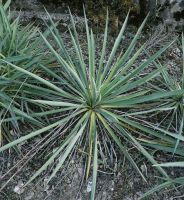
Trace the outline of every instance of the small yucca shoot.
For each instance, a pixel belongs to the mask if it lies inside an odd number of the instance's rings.
[[[154,113],[156,111],[161,114],[165,113],[164,117],[165,116],[163,120],[161,120],[160,126],[162,126],[163,132],[163,133],[169,131],[175,133],[176,136],[177,134],[177,138],[173,140],[173,139],[165,141],[164,138],[161,140],[156,139],[151,141],[144,141],[149,146],[153,147],[157,149],[166,151],[171,152],[174,154],[176,154],[184,156],[183,134],[184,130],[184,37],[182,33],[181,46],[181,47],[183,54],[183,68],[181,65],[181,69],[183,69],[182,75],[180,80],[177,80],[177,78],[171,75],[162,65],[159,61],[155,61],[154,63],[156,67],[162,69],[161,75],[163,76],[159,78],[159,88],[158,86],[153,89],[157,91],[164,94],[162,95],[166,95],[164,99],[159,99],[156,106],[158,110],[153,110]]]
[[[88,51],[88,63],[85,62],[74,20],[71,14],[71,19],[72,27],[69,31],[75,54],[75,58],[70,56],[56,27],[50,30],[52,36],[58,47],[54,47],[48,41],[45,36],[41,34],[44,41],[50,51],[57,61],[57,65],[51,70],[48,66],[40,65],[52,78],[50,80],[42,78],[41,76],[13,64],[5,62],[14,69],[27,75],[39,82],[39,87],[45,92],[41,100],[39,92],[34,91],[33,96],[29,95],[33,100],[26,100],[48,110],[46,114],[58,113],[61,118],[57,121],[43,128],[28,134],[0,148],[0,152],[5,150],[48,131],[50,131],[54,128],[65,127],[60,131],[60,135],[57,140],[59,144],[56,149],[45,163],[31,178],[28,183],[32,181],[57,160],[55,167],[52,172],[48,181],[49,182],[63,165],[65,161],[72,153],[74,149],[79,148],[84,152],[84,158],[86,158],[86,179],[90,176],[92,167],[92,177],[93,183],[91,195],[91,199],[95,199],[95,192],[99,158],[103,159],[102,155],[108,158],[108,141],[115,143],[119,149],[143,178],[146,179],[138,167],[128,150],[127,143],[132,143],[153,165],[157,164],[153,157],[136,139],[138,135],[149,135],[157,136],[161,138],[167,136],[146,126],[143,122],[138,121],[137,113],[133,114],[135,110],[141,113],[143,108],[152,109],[152,105],[148,103],[166,97],[161,93],[152,94],[152,91],[143,86],[148,82],[159,74],[161,69],[155,70],[148,74],[140,74],[146,68],[166,50],[173,42],[162,48],[147,60],[134,67],[132,67],[144,48],[144,45],[137,50],[135,48],[139,37],[147,19],[145,19],[132,40],[126,51],[117,56],[116,54],[123,38],[128,19],[128,14],[112,48],[110,55],[107,55],[108,35],[108,13],[107,16],[101,56],[98,61],[95,54],[95,37],[92,30],[90,30],[85,14],[85,20]],[[167,178],[166,172],[159,166],[156,167],[162,175]],[[178,138],[177,136],[170,134],[170,137]],[[125,114],[131,113],[130,117]],[[55,24],[50,20],[53,26]],[[87,145],[83,144],[87,141]]]

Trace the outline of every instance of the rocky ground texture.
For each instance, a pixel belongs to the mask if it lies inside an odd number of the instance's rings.
[[[22,19],[33,19],[45,17],[44,14],[44,5],[46,9],[54,15],[56,20],[66,18],[65,16],[68,12],[68,6],[70,7],[73,13],[79,15],[77,16],[83,15],[83,5],[85,5],[88,15],[93,22],[99,25],[104,24],[104,21],[107,7],[112,11],[110,12],[112,24],[115,27],[121,26],[121,24],[125,16],[129,9],[131,10],[131,20],[132,24],[138,25],[149,12],[150,12],[153,18],[157,18],[161,19],[162,23],[169,27],[178,31],[184,30],[184,0],[127,0],[109,1],[111,0],[103,1],[105,0],[94,1],[78,0],[74,1],[62,0],[16,0],[12,2],[12,7],[17,10],[28,11],[26,12],[22,12]],[[16,12],[15,15],[19,15]]]

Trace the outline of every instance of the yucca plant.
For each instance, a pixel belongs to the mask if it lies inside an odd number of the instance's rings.
[[[144,140],[145,144],[147,141],[147,145],[155,148],[158,149],[170,152],[183,156],[184,156],[184,145],[183,140],[180,140],[180,137],[183,138],[184,126],[184,37],[182,33],[181,46],[181,50],[183,53],[183,66],[177,66],[182,69],[181,79],[177,80],[177,78],[172,75],[168,72],[168,69],[163,67],[163,66],[159,61],[155,61],[154,63],[157,68],[161,68],[162,70],[161,77],[157,80],[158,85],[155,87],[154,85],[154,90],[158,92],[158,91],[163,93],[163,95],[167,93],[173,94],[173,96],[169,96],[162,100],[159,100],[157,105],[156,107],[161,110],[157,113],[164,115],[164,119],[160,118],[161,123],[160,124],[164,130],[164,132],[170,131],[178,135],[178,139],[174,140],[167,141],[163,140],[157,139],[150,141],[151,140],[148,141]],[[155,110],[152,111],[155,112]]]
[[[30,98],[25,100],[35,105],[40,105],[41,108],[48,109],[44,112],[45,116],[52,114],[56,115],[56,121],[36,131],[30,133],[0,148],[1,152],[25,141],[29,140],[46,132],[54,130],[54,132],[57,136],[56,148],[42,167],[37,170],[25,185],[29,183],[44,172],[50,166],[54,166],[53,170],[48,180],[48,184],[63,165],[66,160],[76,149],[80,150],[86,163],[85,173],[87,180],[92,173],[92,185],[91,199],[95,199],[95,191],[99,160],[103,160],[104,157],[108,159],[109,155],[109,144],[113,142],[124,156],[128,159],[133,166],[146,182],[146,179],[128,151],[128,145],[133,144],[153,165],[157,164],[153,157],[141,144],[136,138],[140,136],[156,136],[162,138],[167,138],[178,139],[177,135],[169,132],[165,133],[154,130],[142,121],[140,122],[137,112],[144,114],[143,109],[153,109],[154,103],[159,99],[163,99],[174,94],[158,92],[153,94],[151,89],[147,88],[147,83],[158,75],[162,70],[161,68],[154,70],[149,74],[141,73],[146,68],[166,50],[173,42],[170,43],[161,49],[147,60],[135,66],[133,65],[144,49],[144,44],[138,49],[135,48],[147,18],[143,22],[125,52],[121,52],[117,56],[117,52],[123,38],[128,19],[128,14],[112,48],[111,54],[107,54],[108,36],[108,13],[107,17],[101,54],[99,60],[96,58],[95,40],[95,36],[89,27],[86,15],[85,16],[87,43],[88,61],[85,61],[78,34],[76,30],[75,23],[70,12],[72,28],[68,28],[75,53],[75,57],[72,57],[65,47],[65,45],[57,29],[51,19],[50,20],[54,28],[49,30],[59,49],[52,46],[42,33],[41,36],[50,51],[58,63],[51,69],[46,65],[40,64],[40,68],[46,71],[51,80],[44,78],[39,74],[29,71],[7,61],[3,61],[11,68],[27,75],[39,82],[40,91],[32,90],[30,93]],[[168,178],[167,174],[159,165],[157,168],[161,175]],[[40,90],[44,93],[41,99]]]
[[[12,0],[8,0],[5,4],[5,5],[0,4],[0,58],[2,59],[6,59],[12,62],[12,61],[17,62],[25,61],[26,59],[30,59],[31,56],[37,51],[36,53],[38,54],[40,49],[34,47],[39,44],[36,44],[35,41],[38,35],[38,27],[34,26],[33,23],[29,24],[26,26],[22,26],[20,23],[20,16],[15,19],[13,18],[9,7]],[[3,72],[1,68],[1,74],[3,74],[7,73],[9,69],[5,69],[7,70]],[[18,57],[20,56],[25,56],[23,57]],[[17,56],[17,58],[14,57]]]
[[[22,54],[20,53],[21,49],[23,52],[23,49],[21,45],[22,44],[24,44],[24,48],[28,45],[28,41],[27,37],[29,38],[30,34],[28,31],[24,31],[22,29],[22,34],[19,26],[20,26],[18,22],[18,18],[14,21],[11,19],[10,12],[8,11],[11,1],[7,1],[4,5],[0,4],[0,57],[4,59],[13,57]],[[9,96],[6,93],[8,81],[3,79],[9,78],[11,77],[13,70],[11,70],[8,66],[4,67],[1,66],[0,69],[1,78],[0,82],[1,86],[0,88],[1,100],[0,105],[1,109],[0,116],[0,120],[1,136],[3,132],[3,134],[9,141],[11,134],[6,133],[8,132],[7,127],[3,122],[3,120],[9,112],[9,111],[6,110],[13,110],[11,104],[13,103],[13,99]],[[13,120],[14,126],[15,124],[18,126],[15,120]],[[28,32],[28,35],[24,37],[24,32],[25,32],[25,34]],[[25,41],[23,37],[27,38],[26,39],[26,41]],[[24,41],[23,43],[20,40]],[[19,111],[18,108],[17,111]]]
[[[164,117],[163,126],[165,127],[165,131],[169,130],[179,135],[178,139],[168,142],[167,140],[167,142],[163,140],[159,142],[158,140],[146,141],[143,142],[149,142],[145,145],[153,147],[157,149],[166,151],[170,152],[174,154],[178,154],[182,160],[183,161],[177,162],[170,162],[161,164],[157,164],[153,166],[157,167],[157,166],[170,168],[173,167],[177,168],[180,167],[184,167],[183,157],[184,155],[184,147],[183,140],[179,140],[181,136],[183,139],[184,125],[184,36],[182,33],[181,42],[181,46],[183,65],[181,68],[183,72],[180,80],[178,80],[167,72],[167,69],[162,66],[158,61],[154,63],[158,67],[162,67],[163,70],[161,74],[162,74],[163,80],[161,85],[165,86],[161,88],[157,87],[156,89],[163,92],[168,91],[172,93],[176,93],[176,95],[167,99],[164,103],[165,111],[169,111],[164,115],[167,117]],[[163,183],[156,186],[144,194],[142,198],[146,197],[158,191],[170,186],[176,188],[176,186],[183,186],[184,184],[184,178],[182,175],[181,177],[169,178],[164,179]]]
[[[30,48],[31,40],[36,37],[37,32],[37,28],[35,28],[31,25],[29,25],[25,28],[21,27],[19,22],[19,18],[13,20],[9,11],[9,6],[12,1],[7,1],[4,5],[0,4],[0,58],[14,62],[18,65],[22,64],[31,59],[32,50]],[[6,138],[6,139],[10,140],[11,134],[8,133],[11,129],[8,124],[3,121],[8,117],[8,116],[12,118],[11,123],[12,121],[13,126],[17,128],[18,124],[15,115],[23,116],[29,118],[25,113],[20,110],[20,104],[17,102],[15,100],[19,90],[22,84],[13,84],[13,80],[17,73],[6,65],[7,66],[3,66],[1,61],[0,72],[1,76],[0,81],[0,109],[1,107],[0,116],[0,122],[1,132]],[[24,78],[19,80],[24,81]]]
[[[13,20],[9,7],[12,0],[8,0],[4,5],[0,2],[0,58],[13,63],[22,68],[27,69],[34,71],[37,64],[45,62],[44,60],[46,52],[45,53],[42,40],[39,35],[39,31],[38,27],[34,26],[33,23],[26,26],[22,26],[19,21],[19,17]],[[34,84],[28,77],[28,76],[15,70],[7,65],[0,62],[0,114],[0,123],[1,133],[10,141],[11,134],[9,132],[10,130],[15,129],[19,132],[19,123],[16,121],[22,119],[38,124],[38,120],[33,119],[33,117],[29,116],[32,112],[28,106],[24,99],[26,95],[24,89],[26,84],[29,89]],[[44,34],[46,36],[50,33],[46,30]]]

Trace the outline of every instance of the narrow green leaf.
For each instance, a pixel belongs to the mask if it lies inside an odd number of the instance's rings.
[[[110,69],[110,65],[112,64],[115,54],[118,48],[123,37],[124,31],[125,33],[125,28],[126,28],[129,16],[129,12],[126,17],[122,27],[119,33],[118,37],[117,37],[111,52],[108,60],[106,65],[105,66],[102,77],[103,80],[105,78]]]
[[[153,166],[169,167],[184,167],[184,162],[169,162],[167,163],[159,164]]]
[[[99,64],[99,68],[97,70],[97,88],[99,89],[101,84],[102,78],[102,72],[104,63],[106,50],[107,42],[108,29],[109,15],[108,10],[107,8],[106,21],[105,29],[103,42],[101,55]]]
[[[182,83],[182,87],[184,90],[184,33],[182,33],[182,46],[183,60],[183,70]]]
[[[39,100],[29,100],[32,102],[40,103],[41,104],[53,106],[68,107],[78,108],[82,108],[83,106],[80,105],[82,104],[76,104],[70,103],[59,101],[53,101]]]
[[[97,179],[98,162],[98,155],[97,140],[97,136],[95,133],[94,140],[94,151],[93,166],[93,175],[92,184],[92,188],[91,193],[90,200],[95,200],[96,185]]]
[[[81,110],[81,111],[74,113],[68,117],[65,117],[65,118],[54,123],[38,130],[28,134],[28,135],[23,136],[18,139],[14,140],[14,141],[5,145],[0,148],[0,152],[4,152],[3,151],[12,147],[18,144],[20,144],[25,141],[34,137],[41,134],[41,133],[45,132],[62,124],[65,123],[72,118],[83,112],[85,110]]]
[[[71,141],[67,146],[66,150],[62,156],[59,162],[55,168],[54,169],[48,180],[49,183],[51,179],[55,176],[58,171],[62,166],[66,159],[70,153],[71,151],[74,147],[77,141],[80,137],[84,131],[84,130],[86,126],[87,120],[86,121],[82,126],[78,132],[76,133],[75,137],[73,137]]]

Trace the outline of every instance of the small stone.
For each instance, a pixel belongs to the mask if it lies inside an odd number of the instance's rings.
[[[70,163],[73,164],[75,163],[74,159],[72,159]]]
[[[121,173],[119,172],[118,171],[117,178],[120,178],[121,177]]]
[[[130,181],[129,184],[132,189],[133,186],[133,181]]]
[[[8,161],[7,167],[9,168],[11,165],[10,161],[9,163]]]
[[[78,167],[77,169],[80,176],[84,175],[83,174],[83,168],[82,167]]]
[[[123,200],[132,200],[133,198],[129,196],[127,196],[123,198],[125,199]]]
[[[143,192],[139,191],[140,192],[136,192],[136,195],[139,197],[143,196]]]
[[[24,189],[22,188],[24,184],[23,183],[22,181],[19,181],[17,185],[15,187],[13,191],[18,194],[20,195],[21,194],[24,192]]]
[[[134,180],[134,182],[138,183],[138,181],[139,183],[141,179],[139,177],[135,177]]]
[[[144,163],[142,166],[141,164],[141,171],[147,175],[147,167]]]
[[[31,200],[34,196],[34,192],[32,192],[28,193],[28,194],[25,198],[25,200]]]
[[[92,188],[92,181],[89,181],[87,185],[87,191],[88,193],[91,192]]]

